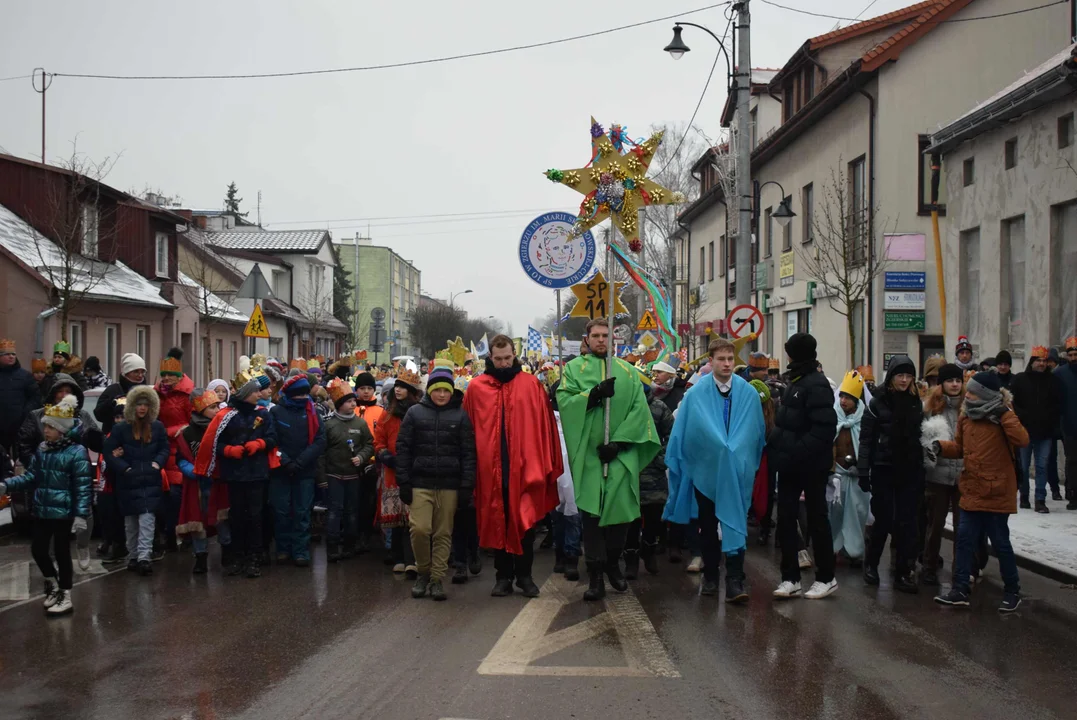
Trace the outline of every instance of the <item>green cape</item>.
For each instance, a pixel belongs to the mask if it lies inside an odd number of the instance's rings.
[[[639,474],[662,449],[637,370],[622,360],[614,359],[615,394],[611,401],[610,426],[610,441],[629,445],[610,465],[608,478],[603,478],[602,465],[596,450],[604,441],[604,406],[587,410],[589,392],[604,379],[604,360],[590,354],[575,359],[565,367],[557,398],[575,489],[576,503],[581,510],[600,517],[600,526],[632,522],[640,516]]]

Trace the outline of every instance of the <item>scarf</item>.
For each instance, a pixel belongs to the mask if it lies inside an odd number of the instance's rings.
[[[486,358],[486,369],[485,374],[489,375],[502,384],[507,384],[512,380],[523,370],[517,358],[511,367],[502,369],[495,368],[491,359]]]
[[[817,361],[814,359],[798,362],[791,362],[788,366],[789,373],[794,382],[799,379],[806,376],[811,373],[817,372]]]
[[[40,449],[44,452],[56,452],[65,449],[73,443],[73,439],[65,435],[58,440],[54,441],[43,441],[40,446]]]
[[[1001,416],[1006,409],[1002,395],[999,392],[996,397],[990,399],[978,398],[974,399],[970,397],[966,396],[964,403],[966,415],[973,420],[981,420],[986,419],[999,425]]]
[[[954,363],[956,365],[964,371],[975,370],[979,368],[979,363],[973,359],[965,363],[955,358]]]
[[[349,421],[354,420],[356,416],[354,412],[348,414],[344,414],[339,411],[336,411],[332,414],[336,417],[344,421]]]
[[[857,408],[853,413],[847,415],[841,405],[839,397],[835,397],[835,406],[834,406],[837,417],[837,426],[835,435],[835,439],[843,429],[849,429],[854,450],[854,455],[858,455],[861,425],[866,403],[862,401],[857,402]]]
[[[389,411],[393,416],[403,419],[407,412],[415,403],[410,397],[403,400],[397,399],[395,398],[390,402]]]

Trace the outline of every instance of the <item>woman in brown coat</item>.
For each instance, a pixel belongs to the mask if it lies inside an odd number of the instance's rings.
[[[964,458],[964,468],[959,478],[961,521],[958,531],[956,563],[951,591],[935,598],[936,603],[953,606],[969,606],[969,580],[974,564],[974,556],[982,536],[986,535],[995,549],[1004,583],[1004,597],[999,612],[1013,612],[1021,603],[1018,573],[1014,553],[1009,539],[1008,516],[1017,512],[1017,478],[1014,459],[1016,449],[1028,445],[1029,435],[1009,406],[997,374],[981,372],[968,381],[964,405],[953,441],[935,441],[934,450],[946,458]]]

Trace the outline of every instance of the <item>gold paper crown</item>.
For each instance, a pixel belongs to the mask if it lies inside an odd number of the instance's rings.
[[[780,361],[776,358],[770,358],[768,364],[768,369],[780,370]]]
[[[1047,346],[1037,345],[1032,347],[1030,354],[1030,358],[1034,358],[1047,359],[1049,352]]]
[[[308,369],[308,363],[305,359],[301,358],[295,358],[290,361],[289,365],[289,369],[299,369],[304,371]]]
[[[208,407],[212,405],[219,404],[220,400],[215,391],[210,390],[206,390],[192,401],[192,406],[195,412],[201,413],[203,411]]]
[[[1071,336],[1066,339],[1065,344],[1065,350],[1073,349],[1077,349],[1077,336]]]
[[[864,379],[857,370],[852,370],[845,375],[839,388],[839,392],[847,394],[857,399],[861,399],[863,395]]]
[[[341,399],[354,394],[352,387],[346,382],[338,378],[333,378],[326,387],[331,400],[335,404]]]
[[[250,359],[250,367],[253,369],[260,369],[265,367],[267,359],[265,354],[258,353],[251,356]]]
[[[404,383],[415,389],[421,389],[421,379],[418,372],[406,369],[399,370],[396,381]]]
[[[307,361],[307,370],[321,369],[321,365],[319,359],[313,358]]]
[[[375,376],[376,381],[381,381],[383,382],[391,377],[391,375],[388,371],[379,369],[376,373]]]
[[[0,354],[15,354],[16,350],[16,344],[14,340],[8,339],[0,339]]]
[[[57,404],[45,406],[44,414],[49,417],[67,419],[71,419],[75,417],[78,410],[77,397],[73,395],[68,395]],[[68,397],[72,398],[71,402],[66,401]]]

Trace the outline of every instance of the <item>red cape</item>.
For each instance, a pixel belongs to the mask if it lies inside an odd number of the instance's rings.
[[[478,461],[474,494],[480,547],[502,549],[517,555],[523,554],[521,540],[526,532],[558,505],[557,480],[563,472],[562,454],[555,419],[546,392],[537,378],[521,372],[510,382],[504,385],[489,375],[481,375],[471,381],[465,394],[464,407],[474,428]],[[509,462],[509,522],[506,522],[502,491],[501,427],[503,409],[508,432]]]

